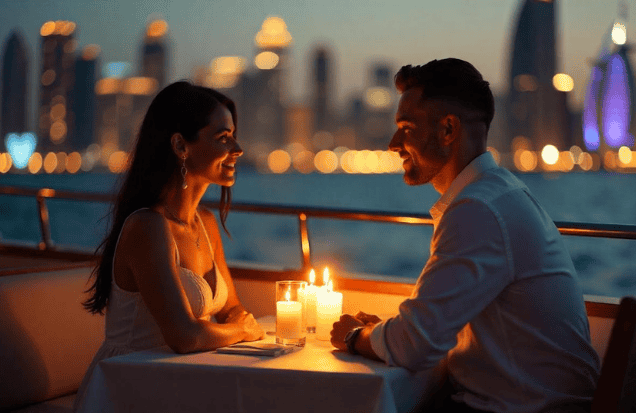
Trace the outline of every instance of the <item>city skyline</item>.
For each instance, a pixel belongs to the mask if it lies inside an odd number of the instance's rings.
[[[363,90],[369,76],[367,68],[378,62],[386,62],[396,69],[403,64],[420,64],[432,59],[453,56],[472,61],[492,84],[496,94],[506,91],[508,64],[505,56],[510,52],[513,26],[523,3],[517,0],[455,0],[423,7],[418,2],[403,0],[391,5],[372,1],[362,7],[350,1],[318,4],[278,0],[267,5],[246,1],[229,4],[205,4],[194,2],[153,1],[93,3],[86,4],[75,0],[49,1],[26,1],[0,3],[0,38],[5,39],[13,29],[19,29],[25,38],[32,67],[38,67],[40,63],[36,52],[40,26],[47,20],[70,20],[77,23],[78,48],[91,44],[100,45],[102,62],[126,61],[138,67],[138,50],[148,19],[160,17],[166,20],[170,28],[168,34],[173,52],[167,78],[168,82],[192,77],[195,66],[206,65],[215,57],[222,55],[239,55],[251,61],[255,53],[254,36],[266,16],[279,16],[284,19],[293,38],[289,53],[293,69],[290,75],[290,97],[294,103],[307,103],[310,97],[311,65],[311,52],[316,45],[325,44],[332,50],[335,79],[335,105],[342,109],[352,94]],[[575,87],[571,93],[573,106],[580,110],[591,68],[591,63],[601,45],[599,41],[618,15],[618,4],[604,4],[590,0],[563,0],[556,3],[558,69],[574,77]],[[628,40],[634,17],[627,15]],[[627,7],[636,8],[635,2],[627,2]]]
[[[235,100],[239,113],[253,114],[243,119],[242,130],[250,138],[251,160],[258,166],[268,165],[271,170],[280,169],[270,157],[284,147],[277,165],[293,163],[296,169],[310,172],[321,150],[360,149],[382,151],[392,132],[396,95],[392,83],[393,73],[400,67],[386,58],[368,62],[363,69],[363,86],[347,96],[346,106],[334,103],[338,98],[337,48],[327,43],[313,43],[306,62],[308,77],[303,93],[294,90],[293,73],[299,70],[293,57],[294,45],[290,27],[283,18],[268,16],[253,36],[253,59],[248,56],[213,56],[208,63],[192,67],[187,78],[198,84],[219,88]],[[161,87],[172,81],[171,70],[179,53],[168,22],[156,14],[150,14],[143,34],[137,38],[136,55],[127,62],[113,62],[104,57],[100,44],[82,44],[80,24],[70,20],[45,21],[40,28],[40,52],[32,61],[40,63],[41,75],[29,88],[40,106],[36,120],[38,127],[38,150],[49,152],[46,157],[66,157],[62,152],[87,151],[82,157],[99,158],[102,165],[113,165],[124,160],[151,98]],[[570,75],[555,75],[561,71],[559,0],[520,0],[508,34],[511,45],[505,54],[508,86],[499,89],[493,84],[498,110],[490,132],[492,150],[513,153],[513,158],[501,160],[505,163],[513,162],[518,170],[533,170],[537,165],[538,155],[553,168],[570,170],[577,164],[582,145],[579,108],[572,104],[571,86],[557,85],[557,78],[564,77],[572,81]],[[624,44],[629,17],[626,1],[620,1],[620,7],[610,25],[613,43]],[[27,60],[3,75],[14,73],[8,84],[14,87],[13,78],[20,79],[32,64]],[[17,27],[5,45],[10,64],[14,39],[28,37]],[[24,145],[24,140],[17,135],[6,146]],[[29,45],[21,42],[21,55],[29,55]],[[601,37],[602,54],[612,51]],[[626,60],[629,45],[620,47]],[[614,39],[616,29],[623,35],[623,40]],[[614,130],[608,130],[608,139],[614,139]],[[60,169],[68,161],[57,159]],[[26,128],[14,128],[16,133],[26,132]],[[631,164],[624,155],[621,163]],[[331,152],[329,158],[342,157]]]

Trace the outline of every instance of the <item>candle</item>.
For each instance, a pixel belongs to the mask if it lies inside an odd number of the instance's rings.
[[[290,301],[290,293],[288,290],[286,294],[286,301],[278,301],[276,304],[276,336],[285,339],[296,339],[304,337],[302,330],[302,304],[297,301]]]
[[[315,271],[312,269],[309,276],[310,282],[306,290],[306,306],[307,328],[307,332],[315,332],[316,324],[316,314],[317,294],[320,288],[314,285],[315,279]]]
[[[316,338],[320,340],[329,340],[331,331],[335,322],[339,320],[342,314],[342,309],[343,297],[342,293],[332,291],[332,284],[331,280],[326,288],[322,288],[317,292],[316,317],[317,321],[316,330]]]

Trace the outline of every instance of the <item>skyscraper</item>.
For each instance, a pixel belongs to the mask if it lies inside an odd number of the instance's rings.
[[[507,109],[508,137],[511,141],[522,142],[526,149],[539,150],[550,143],[560,149],[566,149],[572,146],[569,116],[565,93],[555,89],[553,79],[557,72],[556,36],[555,31],[556,0],[524,0],[518,18],[513,42],[509,76],[509,89]]]
[[[333,82],[332,60],[328,51],[325,47],[318,47],[313,51],[312,68],[312,83],[311,88],[313,89],[312,100],[312,107],[314,116],[313,127],[314,132],[330,130],[332,126],[330,113],[333,96],[331,95]]]
[[[384,63],[377,63],[370,68],[370,78],[369,85],[365,91],[364,97],[365,109],[365,115],[364,128],[362,138],[364,147],[368,149],[386,149],[386,143],[390,138],[393,130],[394,108],[396,101],[395,91],[392,85],[392,70],[388,64]]]
[[[634,136],[636,125],[634,121],[635,99],[634,81],[633,72],[628,56],[629,47],[627,43],[627,34],[624,15],[612,24],[603,41],[601,50],[592,68],[583,111],[583,136],[586,149],[592,151],[604,151],[608,149],[615,149],[623,146],[632,147],[635,141]]]
[[[245,75],[241,82],[242,96],[241,111],[243,115],[241,123],[241,135],[248,136],[252,143],[267,152],[282,147],[285,143],[285,105],[288,70],[288,48],[291,44],[292,38],[283,19],[278,17],[268,17],[263,23],[261,29],[255,36],[256,54],[254,59],[255,71]]]
[[[97,69],[99,65],[98,60],[100,52],[99,46],[95,45],[88,45],[83,49],[81,54],[77,57],[75,65],[75,82],[73,104],[73,112],[75,115],[75,124],[73,150],[81,151],[87,148],[90,144],[94,143],[95,136],[96,97],[95,92],[95,88],[97,80]]]
[[[141,61],[141,76],[156,79],[160,90],[166,85],[168,60],[167,51],[167,38],[168,24],[163,20],[153,20],[147,25],[142,48]]]
[[[42,25],[40,31],[42,43],[41,47],[42,55],[40,104],[38,113],[39,145],[39,151],[68,151],[72,146],[71,135],[74,130],[74,119],[72,97],[75,78],[75,54],[76,42],[74,38],[76,27],[75,23],[68,21],[48,21]]]
[[[27,48],[23,38],[19,32],[13,31],[5,44],[2,60],[3,64],[2,77],[2,97],[0,117],[0,141],[3,141],[9,133],[21,133],[28,131],[27,110],[27,99],[28,93],[27,82],[29,71]]]

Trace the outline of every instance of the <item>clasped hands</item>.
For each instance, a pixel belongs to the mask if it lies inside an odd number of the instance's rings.
[[[235,323],[241,326],[247,335],[244,341],[255,341],[264,338],[265,332],[255,319],[252,313],[248,313],[250,312],[244,310],[232,313],[226,318],[225,323]]]
[[[362,326],[362,327],[374,325],[380,322],[381,320],[378,316],[369,314],[360,311],[354,316],[347,314],[343,314],[338,321],[333,324],[333,328],[331,332],[331,344],[338,349],[346,351],[347,349],[344,339],[347,333],[353,329]]]

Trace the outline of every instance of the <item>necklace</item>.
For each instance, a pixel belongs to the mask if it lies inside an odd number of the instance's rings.
[[[164,208],[173,219],[177,221],[177,223],[178,223],[185,228],[187,228],[187,223],[174,214],[167,206],[168,205],[164,205]],[[197,249],[200,249],[200,234],[197,225],[197,236],[195,242]]]

